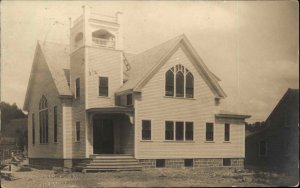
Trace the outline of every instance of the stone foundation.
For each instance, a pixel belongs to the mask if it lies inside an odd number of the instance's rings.
[[[41,169],[52,169],[54,167],[64,167],[64,159],[60,159],[46,158],[29,158],[29,165],[36,168]]]
[[[243,169],[244,165],[244,158],[231,158],[230,161],[231,165],[229,166],[223,166],[223,158],[195,158],[197,159],[193,159],[193,167],[185,167],[184,163],[184,159],[165,159],[165,168],[209,168],[211,167],[218,168],[235,167],[233,168],[242,167]],[[139,162],[143,167],[144,168],[156,168],[156,159],[140,159]]]
[[[79,163],[89,159],[63,159],[45,158],[29,158],[29,165],[36,168],[41,169],[51,169],[54,167],[58,167],[71,168],[77,165]]]
[[[140,159],[139,162],[143,167],[144,168],[155,168],[156,166],[156,160],[152,159]]]

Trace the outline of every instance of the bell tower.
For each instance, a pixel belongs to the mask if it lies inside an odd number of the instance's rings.
[[[111,16],[101,14],[101,12],[94,12],[89,6],[83,6],[83,14],[73,21],[70,20],[70,80],[71,82],[70,87],[75,99],[72,106],[85,107],[85,109],[93,108],[110,107],[115,105],[115,92],[123,83],[123,41],[122,18],[122,13],[118,12]],[[76,92],[80,93],[79,97],[76,96]],[[105,92],[102,91],[104,87]]]
[[[90,46],[120,50],[123,50],[123,43],[122,16],[122,12],[116,12],[114,16],[103,15],[103,14],[97,12],[93,12],[92,8],[88,6],[83,6],[83,14],[73,21],[75,22],[70,21],[71,28],[70,29],[70,41],[71,53],[82,46]]]

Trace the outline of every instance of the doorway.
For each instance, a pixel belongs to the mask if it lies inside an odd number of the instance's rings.
[[[94,154],[113,154],[114,152],[114,133],[113,120],[111,119],[94,119],[93,124],[93,146]]]

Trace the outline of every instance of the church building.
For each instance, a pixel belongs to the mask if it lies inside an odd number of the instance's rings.
[[[118,12],[113,16],[106,16],[93,12],[91,8],[84,7],[82,15],[72,22],[70,30],[70,41],[69,45],[38,41],[36,47],[24,105],[24,110],[28,112],[28,155],[30,165],[46,167],[60,166],[87,171],[116,170],[140,170],[144,168],[170,168],[233,167],[243,167],[245,154],[245,119],[251,116],[227,112],[220,109],[220,105],[227,96],[219,84],[220,79],[210,71],[185,35],[178,36],[140,53],[136,54],[127,53],[123,46],[123,33],[122,14]]]

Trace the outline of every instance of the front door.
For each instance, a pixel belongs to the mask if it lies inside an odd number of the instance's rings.
[[[112,154],[114,151],[114,139],[113,124],[113,120],[111,119],[95,119],[93,123],[93,144],[94,154]]]

